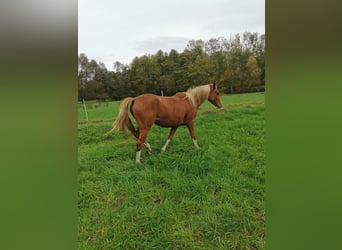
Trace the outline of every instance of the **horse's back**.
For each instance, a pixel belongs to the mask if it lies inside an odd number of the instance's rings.
[[[153,106],[158,105],[158,96],[153,94],[143,94],[134,98],[134,102],[135,106],[138,106],[145,109],[146,108],[150,108],[150,106]]]
[[[186,97],[185,93],[181,92],[180,92],[178,93],[177,93],[173,96],[160,96],[152,94],[143,94],[134,98],[134,103],[141,106],[145,108],[149,108],[152,106],[153,109],[158,110],[158,108],[169,108],[171,104],[173,107],[174,105],[178,106],[180,105],[184,106],[185,102],[184,102]]]

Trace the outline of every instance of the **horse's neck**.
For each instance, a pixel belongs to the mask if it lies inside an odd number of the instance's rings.
[[[209,85],[205,85],[198,87],[191,90],[187,93],[187,95],[189,98],[191,103],[198,108],[205,100],[207,100],[210,88]]]
[[[202,100],[198,103],[197,108],[199,108],[205,101],[206,100]]]
[[[196,99],[196,103],[193,104],[195,105],[193,105],[196,109],[196,110],[204,103],[206,99]]]

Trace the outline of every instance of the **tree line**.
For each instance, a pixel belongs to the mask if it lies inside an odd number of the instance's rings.
[[[208,41],[198,40],[190,40],[183,52],[180,53],[173,49],[168,53],[161,50],[152,55],[146,55],[139,57],[135,57],[129,65],[124,64],[117,61],[113,63],[113,70],[108,70],[104,64],[90,59],[82,52],[78,58],[78,98],[88,100],[119,100],[127,96],[136,96],[143,93],[149,93],[171,95],[181,91],[185,91],[188,87],[207,84],[215,81],[219,85],[220,91],[227,94],[264,91],[265,89],[265,34],[260,35],[257,33],[246,32],[242,34],[237,34],[229,39],[222,37],[209,39]]]

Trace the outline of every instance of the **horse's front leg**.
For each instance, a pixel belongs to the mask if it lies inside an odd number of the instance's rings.
[[[199,146],[198,146],[194,130],[194,120],[192,120],[186,124],[188,128],[192,139],[195,146],[195,147],[199,148]]]
[[[163,149],[161,149],[163,153],[166,149],[168,145],[172,139],[178,127],[172,127],[169,134],[168,138],[166,142],[162,148]]]

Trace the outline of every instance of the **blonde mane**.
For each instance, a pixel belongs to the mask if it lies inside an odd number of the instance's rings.
[[[205,85],[194,87],[189,88],[185,93],[189,100],[192,105],[197,107],[201,105],[204,101],[208,99],[209,94],[210,90],[210,85],[208,84],[206,85]]]

